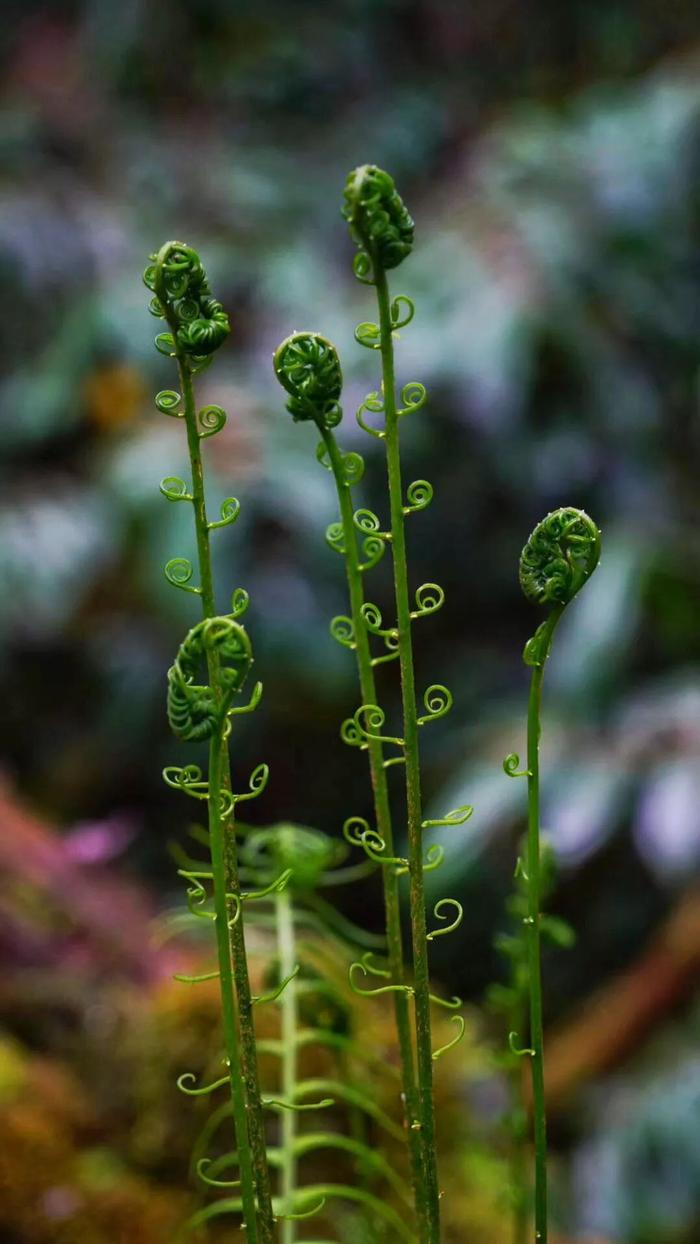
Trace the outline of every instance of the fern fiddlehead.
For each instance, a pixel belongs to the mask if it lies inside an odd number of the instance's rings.
[[[229,321],[220,303],[212,295],[198,254],[181,242],[167,242],[151,260],[143,280],[152,293],[150,312],[167,323],[168,330],[155,337],[158,350],[176,361],[183,395],[167,389],[155,397],[159,411],[184,420],[192,477],[191,486],[172,476],[162,482],[161,493],[173,503],[187,502],[193,506],[199,585],[191,584],[195,569],[188,558],[173,558],[164,569],[170,583],[200,597],[203,619],[188,635],[168,676],[168,713],[173,730],[183,739],[209,743],[209,769],[206,781],[197,766],[165,770],[165,781],[208,803],[211,870],[183,874],[191,881],[188,897],[191,912],[205,915],[206,881],[212,882],[222,1011],[231,1101],[236,1131],[242,1208],[249,1243],[274,1244],[274,1219],[266,1154],[264,1122],[260,1090],[237,858],[234,815],[236,803],[260,793],[268,779],[265,765],[256,770],[246,795],[232,794],[228,740],[235,714],[252,710],[260,698],[261,686],[257,683],[248,705],[233,707],[232,698],[242,687],[252,661],[250,642],[238,619],[246,609],[247,597],[240,589],[234,594],[231,615],[217,617],[210,547],[210,531],[236,521],[239,503],[231,497],[223,503],[220,520],[208,521],[201,442],[220,430],[227,416],[218,406],[196,410],[193,381],[228,335]],[[207,682],[195,682],[198,666],[206,665]]]
[[[600,558],[601,538],[599,529],[585,512],[571,507],[563,507],[550,513],[535,527],[522,551],[519,567],[520,585],[530,603],[551,607],[548,616],[525,646],[522,659],[532,670],[528,707],[527,732],[527,769],[519,772],[519,758],[513,754],[506,758],[504,767],[509,776],[526,776],[528,785],[528,828],[526,861],[517,865],[527,885],[527,913],[524,918],[527,935],[527,973],[529,996],[530,1032],[529,1047],[521,1048],[517,1032],[511,1032],[509,1040],[512,1052],[530,1058],[532,1078],[535,1161],[535,1193],[534,1197],[535,1237],[537,1244],[547,1244],[548,1222],[547,1197],[547,1152],[540,950],[542,926],[541,907],[542,892],[539,793],[539,750],[542,689],[545,666],[556,627],[566,607],[592,575]]]
[[[427,923],[424,884],[423,821],[419,745],[419,729],[447,713],[453,700],[448,690],[440,685],[430,686],[424,696],[425,713],[419,714],[415,684],[412,633],[413,622],[442,605],[443,591],[434,584],[420,590],[413,609],[409,592],[405,530],[406,517],[430,503],[433,488],[426,480],[415,481],[404,496],[399,438],[399,420],[422,407],[426,399],[425,387],[417,381],[404,385],[397,401],[394,358],[394,333],[413,319],[414,303],[402,294],[391,299],[386,272],[397,267],[412,252],[414,224],[388,173],[370,164],[355,169],[347,178],[342,212],[358,249],[353,264],[357,279],[375,288],[379,323],[364,322],[355,329],[357,343],[381,353],[382,392],[368,395],[357,417],[362,427],[385,444],[390,513],[390,530],[383,537],[391,548],[397,626],[388,630],[385,637],[396,649],[400,668],[403,716],[401,758],[404,762],[408,839],[408,865],[417,1063],[418,1112],[424,1181],[424,1208],[428,1244],[439,1244],[440,1215],[432,1077],[433,1073]],[[385,424],[380,430],[365,420],[365,414],[383,414]],[[454,816],[466,820],[472,809],[456,810]]]
[[[363,707],[378,704],[370,640],[375,610],[365,600],[363,574],[384,553],[385,544],[370,532],[364,539],[353,510],[352,487],[361,480],[365,463],[357,453],[342,454],[334,431],[342,416],[341,405],[342,375],[336,347],[317,333],[296,333],[281,343],[274,355],[274,372],[289,395],[287,408],[295,420],[312,420],[322,437],[316,457],[333,472],[340,514],[340,530],[331,529],[329,541],[344,557],[350,605],[350,618],[333,618],[330,631],[342,645],[354,649]],[[383,865],[382,872],[389,972],[394,985],[393,1000],[401,1066],[403,1095],[417,1209],[424,1216],[419,1188],[423,1176],[417,1118],[417,1091],[400,912],[399,878],[390,864],[395,859],[392,821],[383,741],[367,733],[366,742],[377,829],[373,837],[366,822],[362,821],[358,837],[349,841],[364,846],[371,861]]]

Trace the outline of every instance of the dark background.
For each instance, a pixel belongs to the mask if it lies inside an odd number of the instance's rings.
[[[152,393],[175,383],[169,364],[156,354],[141,273],[150,252],[171,236],[195,245],[232,320],[231,337],[199,384],[199,400],[225,406],[229,424],[205,449],[213,500],[236,493],[242,518],[216,538],[221,609],[237,584],[251,592],[249,626],[266,697],[236,741],[235,772],[269,761],[272,781],[253,813],[259,824],[290,818],[337,835],[346,815],[370,811],[364,759],[340,745],[338,725],[358,704],[352,659],[329,638],[328,618],[346,609],[341,567],[322,537],[336,513],[331,482],[314,461],[315,436],[288,416],[271,368],[272,350],[289,331],[310,327],[333,338],[346,376],[344,444],[367,454],[366,500],[383,514],[383,464],[351,415],[378,380],[375,359],[353,343],[354,323],[373,316],[371,292],[351,279],[352,249],[339,210],[346,171],[367,160],[389,168],[416,221],[416,249],[391,282],[416,300],[417,316],[396,347],[399,379],[425,382],[430,404],[403,426],[405,478],[428,477],[437,492],[429,511],[410,520],[411,579],[443,584],[447,605],[416,629],[418,687],[443,680],[456,696],[450,717],[424,734],[424,786],[429,816],[470,801],[474,819],[443,834],[448,859],[430,885],[467,899],[460,935],[436,949],[436,974],[474,1006],[475,1045],[501,1040],[497,1027],[476,1012],[502,965],[494,948],[523,822],[523,787],[502,775],[501,757],[523,746],[527,676],[519,655],[539,619],[518,592],[517,556],[535,521],[561,503],[585,507],[603,528],[603,563],[562,626],[546,676],[543,817],[560,865],[552,906],[576,928],[576,947],[546,959],[561,1223],[574,1239],[694,1241],[700,1228],[700,1072],[696,994],[700,915],[695,888],[700,850],[700,540],[698,536],[700,305],[700,21],[695,4],[365,2],[270,4],[137,0],[8,4],[3,21],[0,391],[3,457],[0,503],[0,741],[3,771],[3,936],[11,958],[0,1013],[10,1067],[82,1059],[84,988],[111,991],[150,972],[136,932],[127,968],[92,944],[67,882],[96,868],[111,897],[96,900],[98,923],[126,927],[123,902],[153,912],[177,900],[168,842],[184,835],[190,810],[161,784],[162,765],[184,761],[164,718],[165,675],[197,604],[165,583],[161,567],[170,556],[193,555],[189,513],[158,495],[160,477],[186,473],[182,429],[153,409]],[[12,1172],[5,1230],[21,1243],[54,1239],[21,1210],[38,1190]],[[101,1153],[139,1167],[95,1087]],[[378,887],[371,881],[342,900],[350,915],[379,925]],[[48,971],[81,996],[67,1019],[41,985]],[[397,691],[391,665],[382,681],[383,704],[396,719]],[[390,583],[383,567],[370,593],[390,613]],[[490,1108],[484,1089],[473,1091],[478,1130]]]

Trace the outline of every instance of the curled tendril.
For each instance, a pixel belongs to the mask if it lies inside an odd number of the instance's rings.
[[[194,798],[204,800],[208,799],[208,783],[203,777],[200,767],[195,765],[188,765],[183,767],[169,766],[163,770],[163,776],[165,783],[175,789],[180,790]]]
[[[465,1018],[461,1015],[456,1015],[451,1017],[450,1023],[458,1025],[458,1031],[455,1037],[432,1053],[432,1060],[435,1061],[454,1047],[463,1039],[466,1029]]]
[[[351,618],[344,615],[338,615],[331,620],[330,627],[330,632],[332,636],[340,645],[349,649],[354,649],[356,645],[354,631],[354,626]]]
[[[518,754],[514,753],[510,753],[505,758],[502,765],[505,774],[511,777],[529,777],[531,772],[527,769],[520,770],[520,758]]]
[[[176,735],[184,740],[201,741],[209,738],[228,709],[231,696],[241,688],[252,664],[252,651],[250,641],[243,627],[231,617],[215,617],[206,619],[191,630],[180,647],[176,660],[168,672],[168,716],[171,727]],[[223,697],[218,697],[210,686],[197,684],[193,681],[204,659],[216,652],[221,665],[219,674]]]
[[[372,511],[366,508],[361,508],[356,510],[353,516],[353,521],[355,528],[364,534],[370,534],[377,538],[387,542],[391,541],[392,535],[390,531],[384,531],[380,530],[380,521],[377,515]]]
[[[385,713],[377,704],[363,704],[355,712],[353,719],[361,736],[366,740],[394,744],[400,747],[404,747],[404,740],[399,737],[380,734],[385,721]]]
[[[295,421],[312,420],[321,428],[331,429],[339,423],[342,417],[340,398],[342,390],[342,372],[336,348],[328,339],[316,333],[305,332],[293,334],[284,340],[277,349],[273,358],[274,370],[278,380],[290,396],[286,406]]]
[[[358,816],[354,816],[347,819],[343,826],[343,836],[350,845],[362,848],[369,859],[378,864],[405,867],[407,862],[404,858],[392,857],[386,854],[386,843],[377,830],[372,828],[364,818]]]
[[[381,332],[380,327],[377,323],[370,321],[363,321],[357,325],[354,332],[354,336],[357,343],[366,348],[376,350],[381,349]]]
[[[534,1049],[527,1047],[521,1047],[517,1044],[519,1039],[517,1032],[511,1031],[508,1036],[508,1043],[511,1053],[517,1057],[534,1057]]]
[[[438,684],[432,684],[426,691],[423,698],[423,702],[427,713],[417,719],[419,725],[423,725],[446,715],[453,706],[453,696],[445,686]]]
[[[201,359],[213,353],[224,341],[230,330],[228,317],[221,304],[212,296],[201,261],[196,251],[184,243],[172,241],[165,244],[156,255],[151,256],[151,262],[144,273],[144,283],[156,295],[151,307],[155,315],[168,319],[175,333],[161,334],[155,343],[162,353],[171,353],[175,346],[185,354]]]
[[[425,405],[427,398],[427,391],[425,386],[419,381],[412,381],[403,386],[401,393],[401,407],[397,413],[399,417],[405,416],[412,412],[420,409]]]
[[[569,603],[594,571],[599,561],[601,546],[600,530],[584,511],[569,507],[563,507],[548,514],[535,528],[522,551],[519,567],[520,584],[525,595],[532,603],[543,605],[565,605]]]
[[[155,404],[159,411],[165,414],[179,418],[184,418],[184,412],[180,411],[178,408],[182,399],[180,394],[174,390],[163,390],[155,395]]]
[[[219,405],[207,405],[198,411],[198,435],[200,439],[205,439],[216,434],[222,429],[226,422],[227,417],[225,411]]]
[[[208,1095],[215,1091],[219,1088],[228,1083],[229,1079],[228,1075],[224,1076],[209,1084],[198,1088],[190,1088],[189,1084],[196,1084],[196,1076],[190,1072],[185,1072],[179,1076],[176,1082],[179,1089],[188,1096],[203,1096]]]
[[[443,864],[445,857],[445,851],[441,844],[435,843],[430,846],[426,852],[423,864],[423,873],[428,873],[436,870]],[[409,870],[407,860],[399,861],[400,866],[396,870],[396,875],[400,877],[406,875]]]
[[[293,869],[287,867],[273,880],[263,887],[253,891],[246,891],[241,894],[242,901],[257,901],[269,896],[269,895],[282,893],[286,888],[293,875]]]
[[[374,278],[371,261],[366,252],[362,251],[358,251],[354,257],[353,262],[353,271],[356,279],[364,284],[374,285]]]
[[[309,1219],[315,1216],[324,1208],[327,1198],[323,1195],[317,1203],[307,1210],[294,1212],[281,1213],[275,1214],[275,1221],[300,1221],[305,1219]]]
[[[277,1000],[288,986],[298,975],[301,969],[298,963],[293,970],[272,990],[263,994],[253,996],[252,1000],[254,1004],[262,1005]]]
[[[343,720],[340,731],[340,736],[343,742],[349,746],[358,748],[361,750],[366,750],[368,746],[365,736],[361,733],[353,717]]]
[[[397,331],[406,326],[411,322],[415,314],[415,305],[412,299],[405,295],[399,295],[391,301],[390,313],[393,331]]]
[[[465,823],[469,820],[473,813],[473,806],[469,805],[463,805],[447,813],[444,817],[435,819],[427,819],[422,822],[422,829],[426,830],[433,828],[447,826],[457,826]]]
[[[358,971],[366,977],[369,975],[385,977],[390,977],[390,972],[378,968],[368,961],[372,952],[367,952],[360,960],[352,963],[349,968],[349,981],[352,991],[356,994],[363,997],[373,997],[388,993],[404,993],[409,996],[413,996],[414,991],[411,986],[403,984],[389,984],[368,989],[358,985],[355,978]]]
[[[451,923],[442,928],[437,929],[427,934],[427,940],[432,941],[439,937],[444,936],[456,930],[461,924],[463,920],[464,912],[463,906],[457,899],[447,897],[439,900],[435,905],[434,910],[434,914],[437,919],[445,921],[450,917],[443,913],[446,908],[451,908],[457,912]]]
[[[450,1010],[455,1010],[460,1008],[463,1004],[462,999],[454,995],[451,999],[443,999],[436,995],[430,994],[430,1001],[437,1005]]]
[[[240,802],[251,800],[262,794],[266,788],[269,780],[269,766],[264,763],[260,763],[252,772],[249,779],[249,788],[247,792],[233,796],[233,803],[236,804]]]
[[[444,605],[445,595],[444,590],[438,585],[434,583],[427,583],[420,586],[416,591],[415,597],[416,609],[409,614],[413,620],[436,612]]]
[[[383,414],[385,411],[385,405],[383,395],[378,392],[371,392],[364,400],[356,412],[356,420],[358,424],[365,432],[374,437],[381,440],[385,438],[385,431],[375,428],[366,422],[364,418],[365,411],[372,414]]]
[[[230,718],[236,715],[246,714],[255,710],[258,706],[262,697],[263,689],[263,682],[257,681],[254,686],[249,702],[245,705],[233,707],[228,709],[228,717]]]
[[[356,276],[366,281],[370,270],[378,266],[388,270],[397,267],[411,252],[414,235],[414,223],[397,191],[392,176],[374,165],[363,165],[350,172],[345,186],[342,213],[349,226],[351,237],[362,249],[363,258],[356,258],[354,268]]]
[[[428,848],[423,865],[423,873],[434,871],[440,867],[444,860],[445,856],[444,848],[438,843],[434,843]]]
[[[396,627],[384,628],[382,614],[378,607],[375,603],[367,601],[361,606],[361,613],[366,626],[370,633],[384,639],[388,646],[395,647],[398,642],[398,632]]]
[[[203,874],[183,869],[177,874],[191,882],[186,891],[187,907],[192,916],[209,920],[216,920],[216,914],[212,911],[205,909],[209,896],[203,881],[210,874]]]
[[[178,477],[172,476],[163,479],[159,486],[161,494],[167,499],[174,502],[184,500],[189,501],[193,501],[193,495],[189,490],[184,480]]]
[[[426,480],[421,479],[413,482],[408,486],[406,496],[407,504],[402,508],[405,515],[420,511],[424,509],[429,505],[433,498],[434,492],[432,485]]]
[[[211,530],[223,528],[235,523],[239,516],[240,512],[240,503],[235,497],[230,497],[225,499],[222,503],[220,511],[221,517],[219,520],[207,522],[208,528]]]
[[[188,558],[182,557],[177,557],[169,560],[164,567],[164,574],[168,582],[173,586],[196,595],[201,595],[201,588],[192,586],[190,582],[194,572],[192,564]]]
[[[344,533],[342,523],[336,521],[328,525],[325,533],[326,541],[332,549],[342,555],[346,554],[345,553]]]
[[[339,450],[342,466],[342,472],[343,480],[347,487],[351,488],[360,482],[364,476],[365,464],[363,457],[358,453],[354,451],[343,453]],[[327,470],[332,471],[333,469],[329,454],[329,449],[325,442],[320,441],[316,450],[317,461]],[[338,527],[342,529],[341,524],[335,523],[331,527]]]
[[[206,1157],[201,1157],[196,1164],[196,1174],[201,1181],[208,1186],[216,1188],[237,1188],[241,1186],[241,1180],[219,1180],[207,1174],[208,1169],[212,1164],[212,1160]]]
[[[154,341],[154,343],[158,352],[168,357],[174,357],[176,343],[173,334],[164,332],[157,335]]]
[[[370,535],[363,541],[362,548],[363,554],[366,560],[360,564],[359,568],[362,573],[366,572],[374,568],[384,555],[386,548],[386,542],[379,536],[374,536]]]
[[[237,619],[244,615],[249,606],[250,600],[249,593],[243,588],[239,587],[234,590],[232,596],[230,618]]]
[[[360,454],[354,451],[348,451],[343,456],[343,471],[346,484],[351,487],[359,483],[363,479],[365,468],[365,464],[364,460]]]

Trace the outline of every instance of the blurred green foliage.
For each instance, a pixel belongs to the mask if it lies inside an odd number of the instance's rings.
[[[174,760],[164,712],[164,672],[192,611],[161,577],[166,558],[190,552],[186,516],[158,496],[158,479],[184,469],[178,431],[152,409],[150,394],[166,382],[167,365],[154,362],[140,273],[148,253],[170,235],[196,243],[233,322],[232,340],[201,400],[220,402],[230,413],[210,468],[221,497],[238,494],[244,516],[220,544],[219,581],[248,587],[264,706],[242,740],[241,769],[269,756],[273,774],[261,817],[298,819],[335,833],[348,812],[368,813],[362,761],[340,747],[337,725],[356,706],[352,664],[328,636],[328,619],[343,607],[343,586],[322,532],[335,515],[332,493],[283,413],[270,362],[275,343],[293,328],[325,331],[342,350],[348,410],[374,382],[351,331],[365,311],[338,208],[345,172],[366,159],[389,167],[416,219],[418,244],[399,285],[418,301],[419,316],[398,345],[400,376],[426,380],[431,401],[406,434],[406,471],[433,481],[437,498],[411,532],[414,579],[442,582],[448,605],[420,635],[419,664],[456,693],[453,714],[425,743],[426,793],[436,810],[473,802],[475,817],[451,837],[441,883],[468,895],[462,952],[441,965],[448,983],[478,994],[499,969],[492,950],[522,816],[519,787],[501,774],[502,755],[523,745],[521,647],[534,621],[517,585],[517,555],[536,518],[562,502],[586,507],[603,526],[605,557],[584,598],[570,608],[548,678],[543,818],[561,862],[556,906],[579,931],[576,949],[548,965],[553,1016],[627,962],[696,870],[700,853],[700,549],[697,514],[700,281],[700,20],[694,3],[461,4],[446,0],[343,0],[333,6],[136,0],[8,4],[4,14],[0,264],[6,313],[0,320],[2,440],[0,515],[0,741],[4,764],[26,796],[62,824],[118,810],[136,812],[144,826],[130,860],[163,887],[171,884],[164,846],[185,813],[159,782],[161,763]],[[369,456],[366,500],[378,505],[382,466]]]

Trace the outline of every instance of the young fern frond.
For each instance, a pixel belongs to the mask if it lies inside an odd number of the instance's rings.
[[[471,807],[456,809],[438,821],[423,820],[420,783],[419,730],[447,713],[453,704],[450,691],[440,684],[432,684],[423,695],[424,712],[418,709],[413,667],[412,624],[442,607],[445,592],[435,583],[422,584],[410,597],[406,554],[405,519],[428,506],[434,493],[430,482],[418,479],[403,490],[398,430],[400,418],[424,406],[427,391],[418,381],[405,384],[397,401],[392,335],[413,320],[414,304],[403,295],[390,299],[386,274],[411,254],[414,224],[389,175],[374,166],[364,166],[351,173],[345,188],[343,213],[358,248],[353,270],[360,281],[375,287],[380,321],[360,323],[354,336],[361,345],[381,352],[382,391],[369,394],[356,414],[360,428],[385,446],[390,512],[388,528],[370,509],[353,509],[351,490],[361,479],[365,465],[360,454],[340,451],[333,431],[340,421],[341,371],[336,350],[326,338],[314,333],[295,334],[280,345],[274,357],[275,372],[289,395],[288,408],[295,420],[314,421],[323,437],[316,457],[334,473],[341,518],[327,529],[327,542],[345,558],[351,616],[334,618],[330,630],[340,644],[356,652],[363,703],[343,726],[340,737],[349,745],[368,752],[374,797],[376,826],[352,816],[343,827],[346,840],[362,848],[370,861],[382,867],[389,948],[389,968],[378,970],[365,955],[352,967],[352,988],[363,996],[387,992],[393,996],[401,1051],[414,1180],[416,1212],[421,1244],[439,1244],[440,1222],[432,1074],[433,1062],[461,1039],[465,1026],[457,1016],[455,1038],[435,1051],[432,1047],[428,947],[438,931],[428,932],[424,888],[424,871],[438,867],[445,852],[435,843],[424,853],[423,832],[435,825],[462,824],[472,813]],[[403,717],[401,737],[385,730],[385,715],[377,700],[373,669],[397,659],[400,669]],[[386,625],[377,606],[364,597],[363,575],[377,564],[389,547],[393,568],[396,622]],[[386,773],[394,765],[404,769],[408,824],[408,856],[395,855]],[[411,922],[411,975],[406,974],[399,922],[397,881],[408,874]],[[358,977],[381,974],[388,983],[365,987]],[[409,1026],[409,1005],[414,1014],[415,1058]],[[450,932],[459,924],[460,914],[440,932]],[[375,416],[383,416],[383,427],[375,426]]]
[[[182,394],[170,389],[157,394],[156,405],[164,413],[184,420],[192,476],[190,486],[176,476],[164,479],[160,490],[169,502],[192,504],[197,555],[198,584],[191,583],[196,571],[189,558],[175,557],[164,567],[168,582],[200,598],[203,620],[189,632],[168,675],[168,716],[175,734],[184,740],[209,744],[208,777],[195,765],[165,769],[165,782],[207,803],[210,868],[180,870],[189,883],[188,900],[191,913],[214,920],[228,1074],[209,1086],[190,1088],[188,1075],[179,1080],[184,1091],[198,1095],[228,1083],[239,1157],[240,1205],[249,1244],[274,1244],[274,1218],[266,1154],[264,1118],[260,1090],[242,908],[243,899],[238,872],[235,819],[236,803],[259,794],[267,782],[267,768],[260,765],[250,779],[249,791],[239,795],[232,791],[228,742],[235,715],[254,710],[263,688],[257,683],[247,705],[235,706],[232,699],[242,688],[253,662],[250,641],[239,620],[247,605],[247,595],[239,589],[234,593],[230,615],[217,616],[210,547],[210,532],[237,520],[239,505],[232,497],[223,503],[220,520],[208,521],[201,442],[223,428],[226,417],[220,407],[195,408],[194,377],[206,366],[229,332],[228,319],[220,303],[212,295],[198,254],[181,242],[168,242],[153,258],[143,277],[153,296],[149,309],[166,322],[169,330],[156,336],[157,350],[176,361]],[[208,909],[208,882],[213,889],[213,910]],[[206,681],[198,680],[200,667],[206,669]]]
[[[372,532],[366,536],[355,520],[352,491],[363,475],[365,465],[359,453],[342,453],[334,432],[341,419],[342,373],[337,351],[329,341],[316,333],[296,333],[281,343],[274,356],[274,372],[289,395],[287,408],[296,421],[313,421],[322,438],[317,450],[317,460],[333,474],[341,522],[332,526],[328,541],[344,558],[351,614],[349,618],[333,618],[330,632],[342,645],[355,651],[363,707],[344,728],[344,741],[366,748],[372,785],[376,831],[360,818],[350,818],[344,829],[347,841],[365,848],[369,863],[381,865],[389,968],[400,1059],[403,1094],[417,1208],[421,1203],[422,1159],[417,1114],[417,1088],[409,1009],[409,990],[405,964],[400,912],[399,880],[395,867],[394,840],[383,739],[363,729],[359,716],[378,704],[370,637],[379,610],[365,601],[363,576],[384,554],[385,543]],[[359,827],[355,839],[348,830]],[[374,708],[374,721],[380,710]]]
[[[412,629],[413,623],[441,606],[445,595],[435,583],[419,588],[412,606],[408,575],[405,528],[406,519],[429,504],[434,490],[424,479],[413,482],[404,493],[399,440],[400,419],[424,406],[427,390],[420,382],[405,383],[397,397],[394,358],[394,334],[413,320],[414,304],[404,294],[391,298],[386,273],[398,266],[412,252],[414,225],[391,177],[377,166],[365,165],[351,172],[345,187],[343,213],[358,249],[353,267],[358,280],[375,288],[379,321],[359,324],[354,335],[358,343],[381,354],[382,391],[370,394],[358,413],[359,425],[385,445],[390,515],[389,531],[382,534],[377,520],[377,534],[389,544],[393,567],[396,625],[388,629],[384,639],[398,652],[403,710],[403,737],[400,743],[405,777],[408,841],[408,865],[417,1064],[418,1110],[423,1176],[422,1203],[425,1225],[424,1239],[430,1244],[440,1244],[440,1214],[432,1076],[434,1056],[431,1029],[427,918],[424,885],[425,864],[439,864],[440,854],[424,860],[423,833],[426,828],[422,807],[419,738],[420,729],[443,716],[451,708],[452,696],[440,683],[429,687],[423,698],[425,712],[420,714],[415,686]],[[364,413],[383,414],[383,428],[366,423]],[[466,807],[458,812],[465,820],[472,811]]]
[[[547,1244],[548,1224],[547,1199],[547,1155],[540,948],[542,934],[545,930],[541,913],[542,887],[539,799],[539,763],[540,715],[544,670],[556,627],[566,607],[594,572],[600,558],[601,538],[599,529],[584,511],[564,506],[548,514],[535,528],[522,551],[519,568],[520,584],[525,595],[533,604],[550,606],[549,615],[525,646],[522,660],[532,669],[527,722],[527,769],[521,770],[518,755],[510,754],[503,763],[508,776],[526,776],[528,787],[528,834],[526,860],[519,858],[516,873],[522,877],[527,889],[527,911],[523,918],[527,945],[527,982],[529,997],[529,1047],[522,1048],[517,1030],[510,1031],[509,1042],[512,1053],[530,1058],[532,1077],[535,1162],[534,1215],[536,1244]]]

